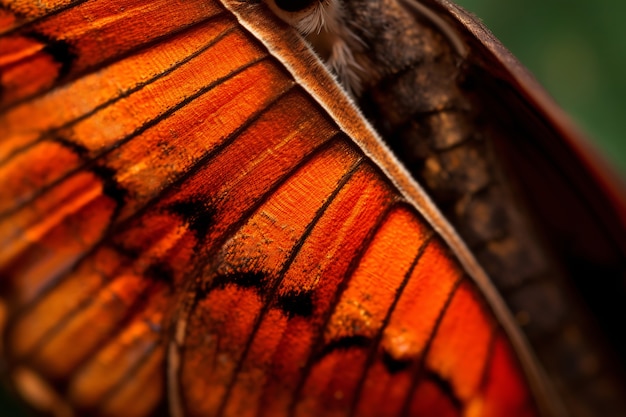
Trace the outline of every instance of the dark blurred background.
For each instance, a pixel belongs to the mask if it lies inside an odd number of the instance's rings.
[[[5,389],[4,386],[0,385],[0,416],[13,417],[31,417],[31,415],[25,411],[17,401],[11,396],[10,392]]]
[[[626,14],[626,0],[453,0],[481,18],[486,25],[500,40],[536,77],[587,134],[612,164],[626,177],[626,24],[623,19]]]
[[[626,24],[623,19],[626,14],[626,0],[455,0],[462,6],[478,15],[494,33],[534,74],[560,104],[590,136],[595,144],[614,165],[626,176],[626,83]],[[14,400],[0,387],[0,416],[23,417],[28,415],[18,409]]]

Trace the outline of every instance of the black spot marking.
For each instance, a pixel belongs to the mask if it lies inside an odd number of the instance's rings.
[[[116,175],[116,171],[105,166],[96,165],[90,168],[92,172],[102,179],[103,183],[103,193],[113,199],[117,204],[118,209],[123,205],[128,194],[127,190],[118,183],[115,177]]]
[[[264,299],[268,297],[268,294],[271,290],[270,277],[263,272],[257,271],[249,271],[220,275],[216,276],[209,285],[198,293],[197,298],[201,299],[205,297],[207,293],[214,289],[223,288],[227,285],[235,285],[244,288],[255,289],[259,296]],[[306,317],[310,317],[313,312],[313,301],[311,292],[294,292],[296,291],[278,296],[275,306],[281,310],[284,314],[290,318],[295,316]]]
[[[313,312],[313,304],[312,293],[309,291],[304,291],[298,292],[292,291],[279,297],[277,302],[280,309],[289,317],[299,316],[304,317],[310,317]]]
[[[198,288],[195,295],[196,300],[203,300],[213,289],[221,289],[229,285],[236,285],[243,288],[250,288],[255,289],[260,295],[264,295],[265,291],[264,290],[267,284],[267,277],[265,273],[256,271],[258,272],[249,272],[226,274],[218,275],[209,283],[205,283]]]
[[[354,335],[352,336],[343,337],[328,344],[324,348],[318,355],[316,360],[318,361],[322,359],[326,356],[338,350],[346,350],[355,348],[364,349],[369,348],[373,342],[373,338],[361,335]]]
[[[145,275],[152,279],[156,281],[163,282],[172,288],[174,281],[174,272],[171,267],[171,266],[161,262],[156,262],[158,263],[151,264],[146,271]]]
[[[65,138],[61,136],[55,136],[57,135],[51,137],[51,141],[55,142],[66,148],[70,150],[84,160],[88,155],[88,149],[83,146]]]
[[[111,242],[111,246],[119,253],[129,259],[132,260],[138,259],[141,255],[141,253],[139,249],[135,248],[130,248],[126,246],[122,243],[116,242],[112,241],[114,242]]]
[[[222,288],[229,284],[233,284],[245,288],[256,288],[260,293],[264,293],[266,288],[268,279],[265,273],[257,271],[252,272],[234,273],[235,274],[220,275],[216,276],[213,281],[211,287],[214,288]]]
[[[456,394],[450,382],[444,379],[438,374],[429,370],[426,375],[427,379],[428,379],[437,385],[441,392],[445,394],[449,399],[451,403],[457,410],[461,410],[463,406],[461,401]]]
[[[382,361],[387,371],[391,374],[395,374],[399,372],[403,371],[409,368],[409,367],[414,361],[406,359],[404,360],[400,360],[392,357],[390,353],[384,350],[383,354]]]
[[[56,39],[50,37],[42,33],[35,32],[31,32],[24,35],[44,44],[43,51],[54,59],[54,61],[60,64],[60,67],[57,79],[62,79],[70,73],[72,67],[78,56],[74,51],[72,45],[64,40]]]
[[[197,200],[191,200],[176,202],[167,207],[167,211],[180,217],[187,223],[189,227],[196,235],[200,239],[205,237],[214,222],[215,213],[215,209],[208,201],[199,199]]]

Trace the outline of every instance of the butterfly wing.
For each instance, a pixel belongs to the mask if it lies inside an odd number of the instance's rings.
[[[440,415],[553,415],[549,391],[501,301],[465,247],[422,192],[379,141],[307,46],[290,30],[257,5],[225,5],[204,0],[185,3],[97,0],[43,5],[25,2],[3,7],[6,28],[0,40],[2,68],[0,254],[1,291],[7,318],[3,353],[15,386],[35,406],[58,415],[147,416],[169,410],[173,416],[238,415],[419,415],[425,410]]]

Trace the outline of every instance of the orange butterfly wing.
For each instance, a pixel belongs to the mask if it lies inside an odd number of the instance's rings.
[[[515,358],[501,311],[470,275],[440,221],[433,228],[430,208],[416,208],[414,195],[426,201],[350,109],[326,73],[305,88],[293,78],[294,65],[309,66],[318,75],[319,63],[275,56],[221,4],[205,1],[93,1],[35,7],[29,1],[3,11],[0,64],[2,71],[0,170],[0,286],[8,317],[4,351],[17,387],[34,405],[61,414],[148,416],[167,406],[174,416],[245,415],[341,415],[534,416],[547,404],[531,363]],[[291,34],[268,14],[252,9],[267,26],[277,25],[279,34]],[[329,109],[318,97],[327,88],[329,100],[339,97],[337,107]],[[346,126],[336,121],[342,113],[350,120]],[[516,343],[515,351],[523,356],[524,348]]]

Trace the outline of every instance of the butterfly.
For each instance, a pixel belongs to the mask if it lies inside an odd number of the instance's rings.
[[[36,408],[56,415],[146,416],[317,415],[559,416],[567,413],[543,369],[549,361],[538,362],[524,334],[492,282],[480,243],[493,241],[491,225],[467,233],[452,212],[467,193],[465,188],[453,197],[439,174],[460,163],[448,154],[416,164],[402,151],[427,130],[443,133],[438,152],[465,148],[467,137],[454,141],[454,129],[469,123],[461,116],[477,111],[470,104],[438,94],[402,94],[400,73],[413,77],[422,73],[388,44],[378,45],[379,28],[411,18],[409,27],[426,18],[427,45],[448,45],[435,64],[450,58],[466,86],[495,83],[493,101],[505,96],[519,103],[533,129],[574,135],[560,114],[483,28],[450,3],[401,3],[398,22],[368,8],[379,3],[270,3],[199,1],[93,1],[9,2],[0,9],[1,34],[0,159],[0,285],[6,318],[3,347],[7,373],[20,395]],[[609,259],[596,264],[623,267],[623,196],[602,171],[570,176],[596,200],[597,207],[571,212],[580,220],[583,238],[602,230],[590,244]],[[572,159],[567,146],[562,166],[578,172],[587,154]],[[432,98],[420,111],[401,101],[417,97]],[[544,202],[539,224],[561,206]],[[530,186],[548,177],[537,162],[538,178],[523,179]],[[492,177],[473,191],[491,195]],[[521,173],[529,171],[514,151],[510,158]],[[488,77],[483,64],[501,58]],[[456,230],[443,218],[431,195],[456,226]],[[538,147],[532,143],[520,151],[530,153]],[[391,154],[379,134],[396,150]],[[426,42],[421,34],[406,39]],[[596,228],[597,220],[613,227]]]

